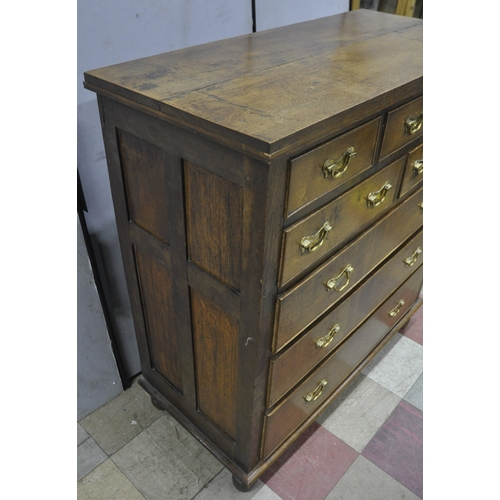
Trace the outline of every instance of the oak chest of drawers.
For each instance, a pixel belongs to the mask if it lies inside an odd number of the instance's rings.
[[[160,55],[86,72],[85,87],[97,93],[118,229],[142,365],[142,385],[150,394],[154,404],[169,411],[231,471],[237,487],[251,486],[266,469],[326,407],[422,303],[419,295],[422,279],[422,172],[422,21],[415,19],[361,10]]]

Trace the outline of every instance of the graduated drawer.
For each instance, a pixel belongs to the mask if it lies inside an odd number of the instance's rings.
[[[332,249],[357,232],[363,227],[382,214],[393,202],[396,196],[396,186],[404,159],[400,159],[381,170],[312,214],[284,231],[284,244],[280,285],[283,285],[312,265]]]
[[[373,163],[378,131],[380,123],[380,117],[372,121],[344,134],[313,150],[291,161],[290,174],[286,215],[288,217],[300,208],[328,192],[341,187],[348,180],[371,167]]]
[[[423,221],[422,212],[419,206],[423,198],[422,190],[418,190],[346,247],[289,290],[278,296],[273,347],[276,353],[331,307],[346,293],[350,291],[403,242],[421,227]],[[335,287],[330,289],[325,285],[336,278]]]
[[[423,181],[423,143],[415,148],[409,153],[408,160],[406,165],[401,188],[400,193],[400,197],[404,196],[409,190],[419,183]]]
[[[420,267],[408,280],[381,305],[367,321],[346,340],[344,344],[308,377],[284,400],[265,417],[265,426],[262,459],[266,458],[316,410],[320,407],[323,403],[372,351],[417,300],[422,281],[422,267]]]
[[[423,98],[421,97],[388,113],[388,115],[380,156],[381,159],[400,148],[412,140],[422,135],[423,131]]]
[[[383,266],[347,299],[338,306],[296,342],[277,357],[271,361],[270,382],[268,401],[268,408],[273,405],[294,385],[323,359],[347,336],[377,308],[383,300],[395,290],[422,261],[422,255],[418,255],[412,267],[403,261],[412,254],[415,248],[422,247],[421,232],[417,237],[412,239],[407,245]]]

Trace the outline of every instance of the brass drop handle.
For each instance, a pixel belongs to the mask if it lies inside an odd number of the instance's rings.
[[[422,213],[423,211],[423,202],[422,202],[417,205]]]
[[[336,277],[329,279],[325,285],[328,290],[334,290],[340,292],[345,289],[348,285],[350,280],[350,275],[353,270],[352,264],[347,264],[342,270],[340,274]],[[345,277],[345,281],[343,285],[339,287],[338,282]]]
[[[324,173],[324,177],[327,178],[330,173],[333,178],[337,178],[345,173],[349,165],[352,158],[357,154],[353,146],[350,146],[341,156],[334,160],[330,159],[325,160],[323,164],[322,169]]]
[[[305,396],[303,396],[306,402],[309,402],[317,400],[321,395],[325,386],[327,385],[327,381],[328,380],[324,379],[319,382],[319,383],[317,387],[310,393]]]
[[[421,112],[415,117],[411,116],[406,119],[404,124],[404,128],[405,134],[407,134],[412,135],[416,133],[422,128],[423,124],[423,112]]]
[[[418,175],[424,174],[423,173],[423,159],[421,160],[416,160],[413,164],[413,172]]]
[[[398,314],[405,303],[405,301],[404,300],[400,300],[397,304],[392,310],[388,312],[389,316],[394,317]]]
[[[377,207],[383,203],[389,190],[392,189],[392,185],[387,181],[379,190],[369,193],[367,197],[367,207],[372,208]]]
[[[337,324],[335,324],[328,333],[328,334],[316,340],[315,344],[318,349],[322,348],[326,348],[333,340],[335,336],[338,332],[340,330],[340,326]]]
[[[332,230],[332,226],[330,224],[327,220],[322,227],[315,234],[310,236],[306,236],[302,238],[299,244],[302,255],[307,249],[310,253],[316,251],[323,243],[327,237],[328,233]]]
[[[418,247],[410,257],[408,257],[402,261],[408,266],[411,267],[417,262],[418,257],[422,252],[422,251],[421,247]]]

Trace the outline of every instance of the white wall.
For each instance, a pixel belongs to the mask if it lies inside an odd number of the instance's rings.
[[[256,9],[256,30],[261,31],[277,27],[328,16],[349,11],[349,0],[255,0]]]
[[[93,272],[86,247],[81,225],[78,219],[77,226],[77,329],[78,333],[77,346],[77,420],[83,418],[121,393],[123,389],[115,359],[113,354],[110,340],[106,333],[106,325],[100,301],[96,287]]]

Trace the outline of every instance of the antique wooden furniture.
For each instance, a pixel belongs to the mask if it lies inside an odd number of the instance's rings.
[[[422,303],[419,294],[422,278],[422,21],[370,11],[357,11],[163,54],[84,73],[86,87],[97,93],[120,240],[137,335],[143,373],[142,386],[150,393],[154,404],[169,411],[231,471],[236,486],[247,489],[340,392]]]

